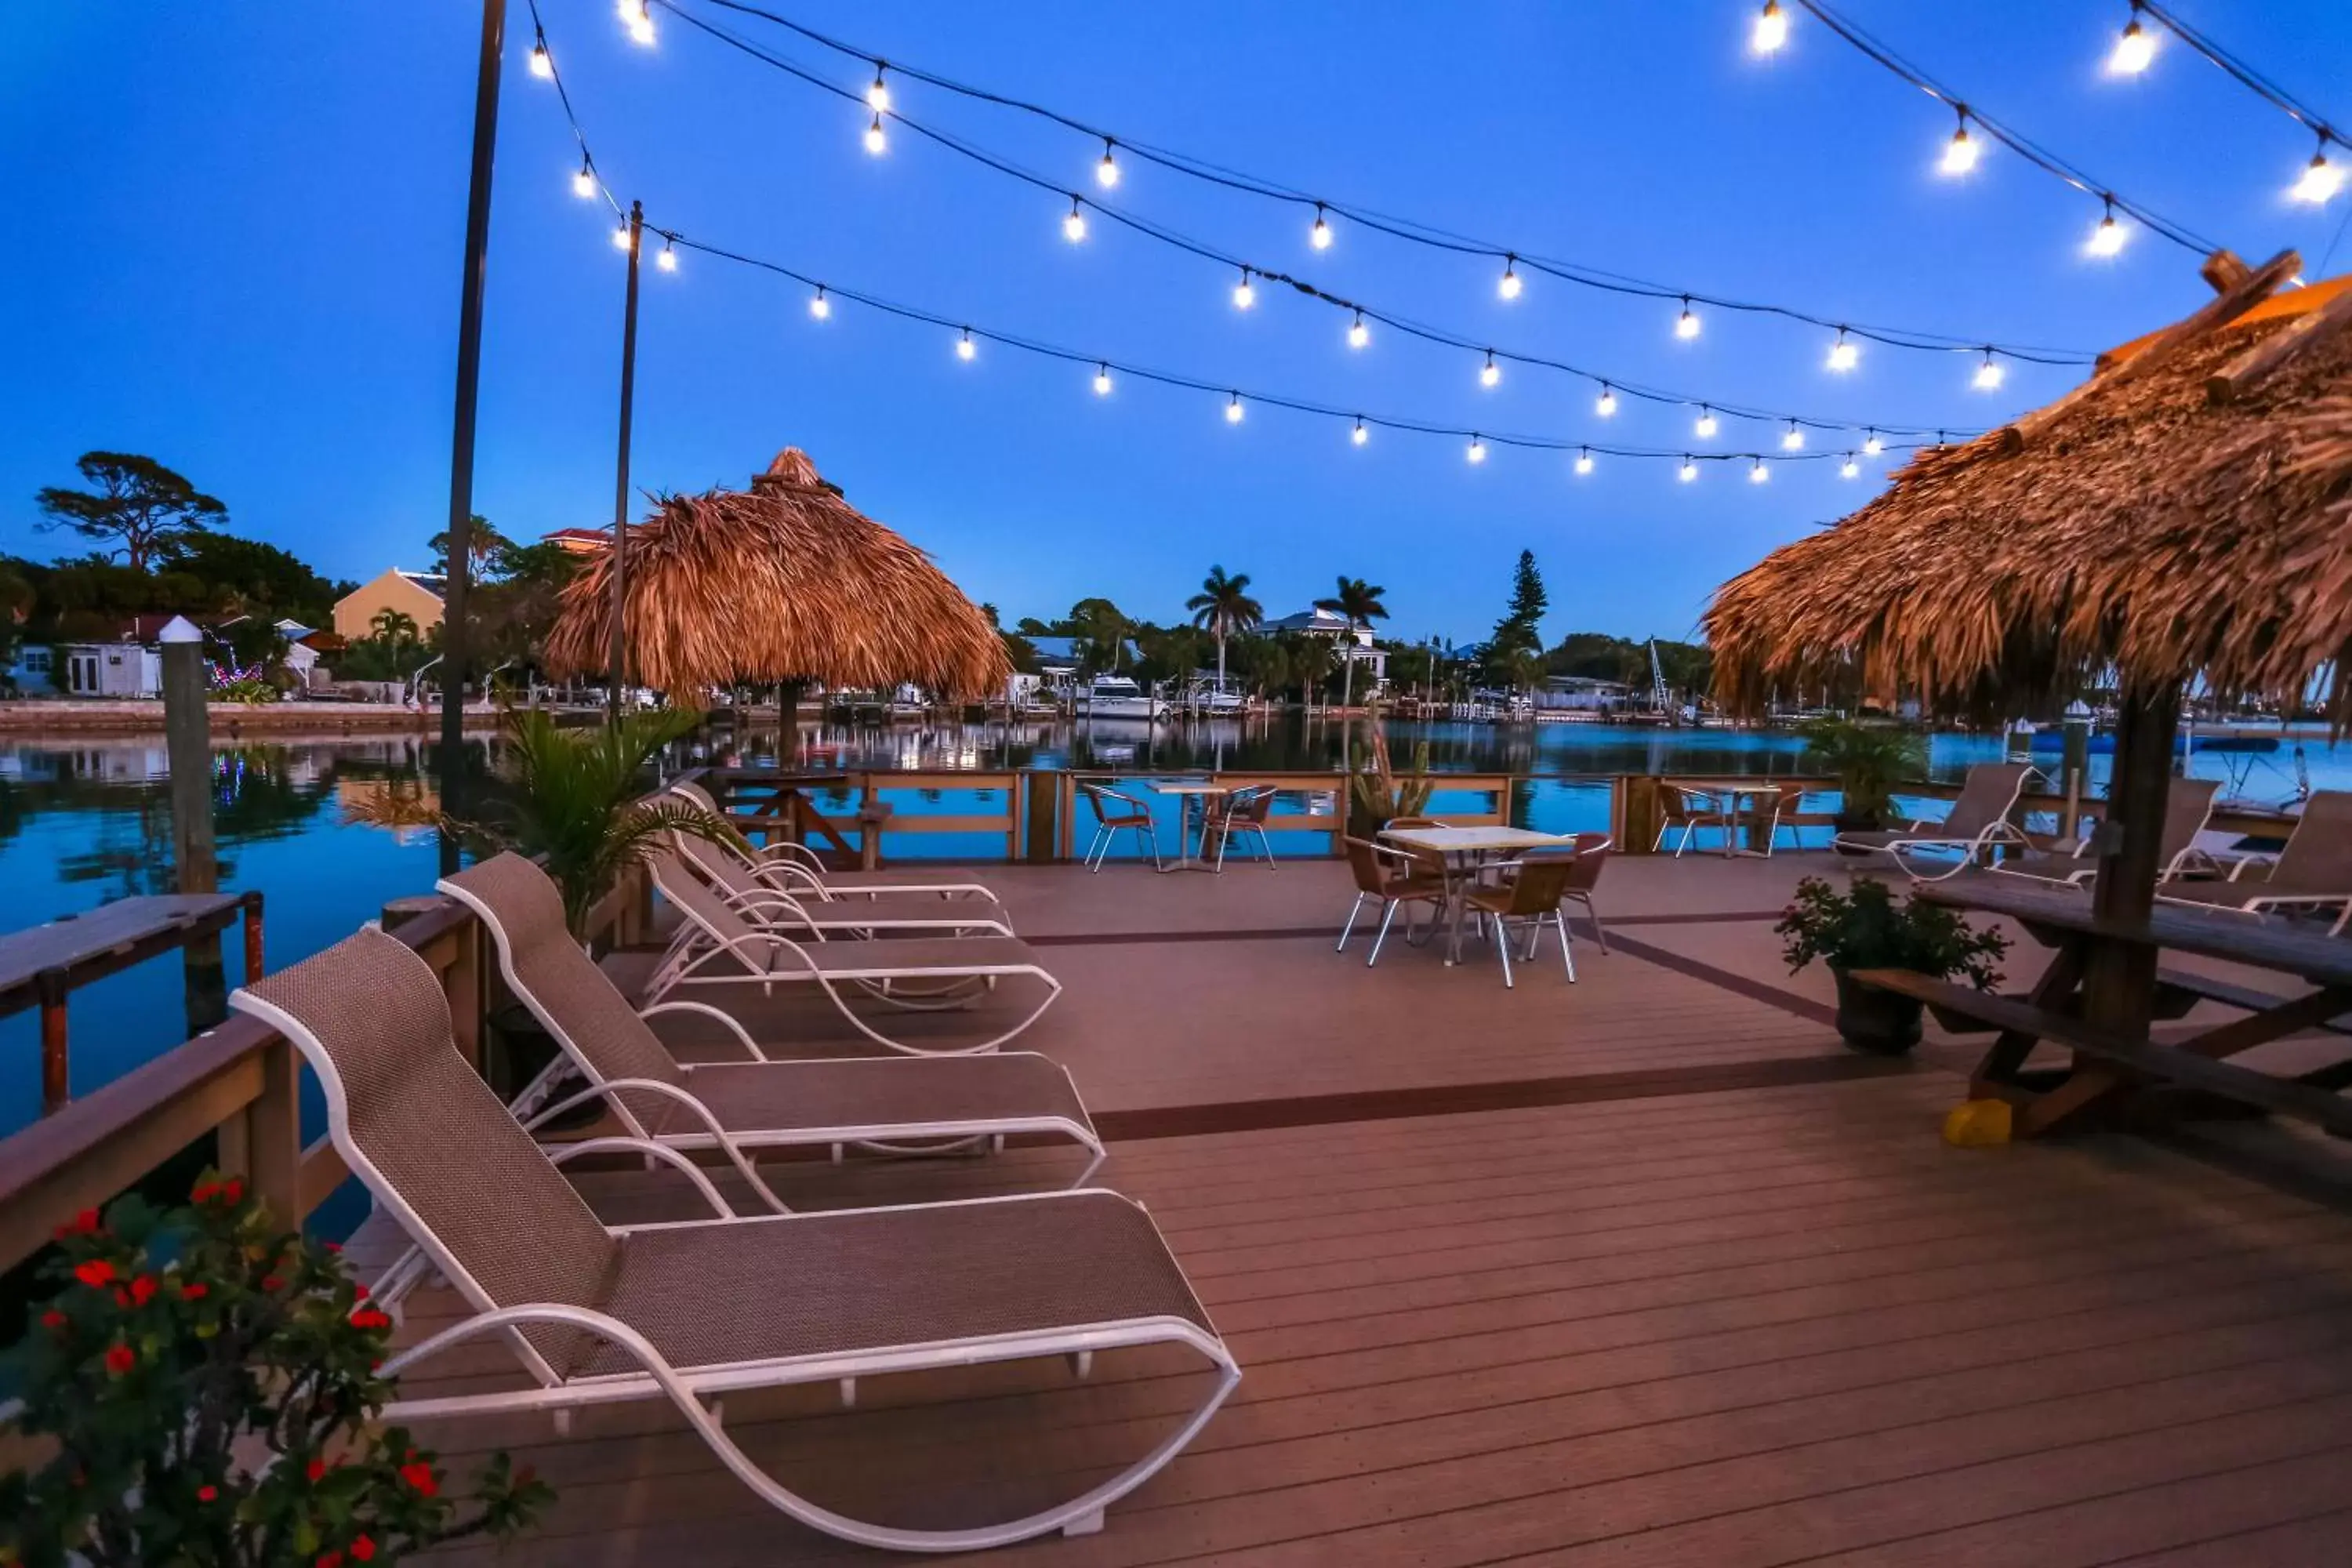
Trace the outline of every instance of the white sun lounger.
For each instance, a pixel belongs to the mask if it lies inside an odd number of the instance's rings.
[[[1989,858],[1995,847],[2007,845],[2022,851],[2032,847],[2023,831],[2010,820],[2029,778],[2041,776],[2030,764],[2007,763],[1971,765],[1948,815],[1939,822],[1919,819],[1903,829],[1839,832],[1832,839],[1832,849],[1850,856],[1885,855],[1915,880],[1940,880]],[[1922,849],[1952,853],[1951,863],[1928,862],[1936,868],[1925,871],[1912,862]]]
[[[713,854],[732,864],[739,874],[729,881],[751,879],[789,890],[827,900],[848,900],[892,894],[924,894],[953,900],[982,900],[992,904],[1000,902],[994,890],[981,882],[943,879],[939,874],[917,870],[839,871],[829,869],[811,848],[784,839],[758,847],[746,839],[708,790],[692,781],[681,780],[670,784],[670,793],[702,810],[721,826],[721,838],[710,842]]]
[[[672,853],[752,924],[826,937],[917,931],[938,935],[981,934],[1014,935],[1005,911],[992,900],[903,889],[877,889],[866,896],[831,898],[807,883],[781,882],[747,873],[740,861],[716,843],[682,831],[670,834]]]
[[[830,1213],[737,1217],[682,1153],[634,1137],[590,1140],[576,1150],[627,1149],[684,1168],[719,1219],[606,1228],[456,1050],[446,1000],[430,966],[396,939],[370,929],[232,995],[232,1006],[281,1032],[315,1068],[326,1099],[330,1136],[348,1167],[463,1298],[472,1314],[389,1360],[382,1372],[391,1381],[457,1345],[491,1336],[509,1346],[534,1387],[395,1401],[381,1415],[394,1423],[570,1410],[592,1405],[667,1399],[716,1458],[763,1501],[811,1528],[874,1548],[936,1552],[992,1548],[1059,1530],[1074,1535],[1101,1529],[1104,1510],[1164,1467],[1202,1427],[1238,1383],[1240,1372],[1148,1214],[1128,1199],[1100,1189]],[[853,1519],[800,1496],[756,1463],[724,1430],[718,1403],[730,1391],[833,1384],[850,1400],[859,1377],[981,1363],[1066,1357],[1082,1376],[1097,1352],[1171,1343],[1193,1349],[1216,1373],[1204,1397],[1139,1460],[1079,1495],[1009,1522],[966,1529],[917,1530]]]

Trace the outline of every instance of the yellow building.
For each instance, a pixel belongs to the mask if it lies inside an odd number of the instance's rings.
[[[385,572],[336,602],[333,613],[333,630],[345,639],[360,639],[373,636],[374,616],[387,609],[405,613],[415,624],[420,636],[441,624],[444,616],[443,591],[446,579],[442,574],[393,569]]]

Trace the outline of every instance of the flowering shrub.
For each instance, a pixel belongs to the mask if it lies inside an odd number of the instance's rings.
[[[236,1181],[207,1173],[186,1208],[159,1214],[134,1196],[79,1215],[58,1232],[60,1255],[48,1270],[62,1287],[32,1325],[21,1430],[57,1450],[40,1470],[0,1476],[0,1564],[46,1568],[182,1564],[194,1568],[374,1568],[429,1544],[468,1536],[510,1537],[551,1499],[551,1489],[496,1454],[458,1497],[431,1455],[376,1418],[394,1390],[380,1375],[392,1321],[343,1270],[332,1247],[278,1230]]]
[[[1794,900],[1775,927],[1792,973],[1819,958],[1836,969],[1894,968],[1910,970],[1939,978],[1963,977],[1980,991],[2000,982],[1998,961],[2006,952],[2007,941],[1999,931],[1974,929],[1950,909],[1919,900],[1915,891],[1899,906],[1885,883],[1873,878],[1855,878],[1849,892],[1842,894],[1825,879],[1809,877],[1800,881]]]

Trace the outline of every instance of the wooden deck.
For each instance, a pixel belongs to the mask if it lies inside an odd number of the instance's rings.
[[[1895,1071],[1844,1052],[1828,1027],[1826,982],[1784,973],[1769,927],[1809,857],[1762,862],[1620,861],[1603,882],[1614,953],[1579,942],[1579,985],[1540,961],[1507,994],[1488,954],[1454,970],[1393,942],[1374,971],[1328,947],[1348,895],[1336,868],[1312,864],[1213,878],[1020,868],[986,870],[1069,989],[1026,1041],[1067,1061],[1115,1142],[1104,1181],[1148,1205],[1245,1371],[1241,1389],[1182,1458],[1110,1513],[1105,1533],[992,1552],[1003,1563],[1838,1565],[2342,1564],[2352,1556],[2352,1220],[2338,1205],[2122,1134],[1968,1152],[1944,1147],[1935,1127],[1961,1088],[1936,1044]],[[969,1524],[1028,1510],[1120,1468],[1190,1405],[1200,1376],[1179,1357],[1131,1352],[1078,1384],[1059,1363],[870,1383],[847,1414],[816,1390],[728,1400],[727,1424],[753,1453],[820,1502],[904,1524]],[[665,1408],[584,1412],[562,1441],[538,1417],[424,1432],[454,1462],[497,1443],[516,1446],[562,1494],[544,1529],[504,1559],[520,1564],[791,1563],[877,1560],[782,1520],[725,1473]],[[793,1201],[822,1205],[963,1195],[1051,1178],[1060,1152],[1018,1150],[994,1161],[775,1168]],[[614,1223],[695,1213],[675,1178],[629,1171],[580,1178]],[[499,1355],[454,1354],[417,1393],[507,1382]],[[387,1260],[395,1237],[372,1221],[351,1247],[355,1262]],[[414,1302],[412,1334],[458,1310],[444,1292]],[[798,1008],[768,1021],[821,1032]]]

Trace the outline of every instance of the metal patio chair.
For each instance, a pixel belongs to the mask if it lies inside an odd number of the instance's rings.
[[[1148,805],[1137,798],[1102,785],[1081,782],[1076,786],[1090,808],[1097,825],[1083,860],[1091,872],[1098,873],[1120,830],[1132,830],[1150,854],[1156,870],[1163,866],[1157,841],[1156,822]]]

